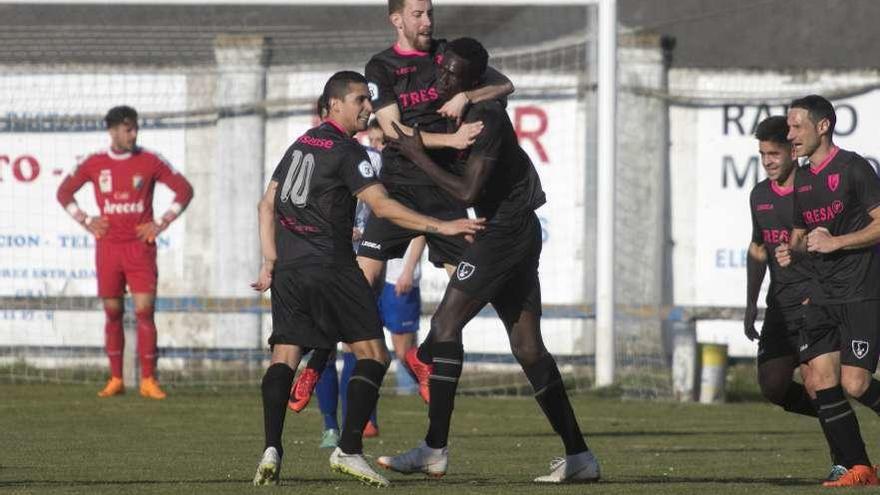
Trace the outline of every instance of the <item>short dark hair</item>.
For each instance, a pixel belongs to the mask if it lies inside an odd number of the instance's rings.
[[[832,136],[836,123],[836,112],[831,102],[822,96],[813,94],[793,100],[789,107],[807,110],[809,116],[811,121],[816,124],[823,119],[829,119],[829,136]]]
[[[475,82],[482,76],[486,69],[488,64],[488,53],[480,42],[475,39],[467,37],[463,37],[454,40],[448,43],[446,48],[448,52],[452,52],[469,63],[470,71],[469,78]]]
[[[368,125],[368,129],[378,129],[384,133],[384,131],[381,126],[377,118],[373,117],[369,122]]]
[[[326,83],[319,101],[323,101],[329,111],[330,98],[342,100],[350,92],[349,88],[350,84],[367,84],[366,78],[358,72],[350,71],[341,71],[332,75]]]
[[[406,0],[388,0],[388,14],[389,16],[395,13],[401,12],[403,10]]]
[[[772,116],[765,119],[758,124],[755,133],[755,137],[760,141],[768,141],[780,144],[790,144],[787,138],[789,127],[785,117],[781,116]]]
[[[134,108],[124,105],[111,108],[104,117],[105,124],[108,129],[114,127],[127,121],[131,121],[133,123],[137,123],[138,117],[137,111]]]
[[[318,97],[316,102],[315,109],[317,115],[319,119],[324,118],[328,112],[328,104],[323,95]]]

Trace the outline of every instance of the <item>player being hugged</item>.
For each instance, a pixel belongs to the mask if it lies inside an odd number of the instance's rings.
[[[535,210],[546,202],[537,172],[521,146],[503,104],[493,100],[472,104],[464,115],[463,122],[482,121],[484,128],[471,148],[462,153],[452,173],[438,166],[425,151],[418,130],[410,137],[397,128],[399,137],[390,144],[427,174],[439,187],[464,204],[473,205],[478,215],[487,219],[486,227],[464,251],[431,323],[433,368],[430,378],[429,428],[423,442],[415,448],[395,457],[380,457],[377,462],[384,467],[403,473],[423,472],[435,478],[446,474],[448,459],[448,438],[455,395],[463,361],[462,330],[488,303],[492,304],[507,330],[512,351],[534,389],[537,402],[564,444],[566,457],[551,465],[551,474],[534,479],[542,483],[562,483],[596,481],[600,478],[599,463],[585,443],[554,358],[545,347],[540,330],[541,300],[538,271],[542,242],[540,223]],[[473,87],[486,69],[488,54],[478,41],[462,37],[449,43],[439,70],[438,90],[446,96]]]
[[[102,299],[106,318],[105,329],[105,344],[110,363],[111,378],[97,396],[109,397],[124,393],[125,389],[122,376],[124,339],[123,324],[123,298],[127,284],[132,295],[137,323],[137,346],[141,368],[140,395],[154,399],[162,399],[166,396],[155,377],[157,332],[154,322],[154,306],[157,288],[156,237],[182,213],[194,195],[189,182],[159,155],[137,146],[138,116],[136,110],[127,106],[117,106],[107,111],[105,121],[111,141],[111,149],[89,155],[77,167],[74,172],[63,180],[57,192],[57,200],[73,218],[95,236],[98,295]],[[163,183],[175,193],[173,203],[158,221],[154,220],[153,193],[157,182]],[[80,209],[73,196],[86,182],[92,183],[100,214],[92,217]]]
[[[419,214],[391,199],[378,179],[365,150],[352,136],[365,129],[372,109],[366,79],[356,72],[344,71],[333,75],[324,86],[323,97],[329,111],[326,120],[297,139],[284,155],[275,170],[259,205],[260,241],[264,259],[257,281],[251,285],[257,292],[271,288],[273,331],[269,340],[272,349],[271,362],[262,380],[262,392],[265,433],[265,448],[254,478],[254,485],[278,484],[283,452],[281,436],[294,374],[306,349],[333,349],[339,341],[348,344],[357,359],[347,392],[348,405],[338,446],[330,456],[331,468],[376,486],[386,486],[388,481],[372,469],[363,456],[362,433],[369,416],[374,409],[389,360],[374,295],[358,265],[351,247],[356,199],[364,201],[377,216],[386,218],[412,231],[444,235],[474,234],[482,228],[483,219],[445,221]]]

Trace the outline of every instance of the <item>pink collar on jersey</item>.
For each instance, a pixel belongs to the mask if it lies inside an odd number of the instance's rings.
[[[818,175],[833,159],[837,154],[840,148],[834,145],[827,157],[814,169],[811,165],[810,170],[814,175]]]
[[[116,160],[125,160],[131,158],[132,154],[131,150],[123,153],[116,153],[112,148],[108,148],[107,154],[110,158]]]
[[[779,196],[785,196],[793,192],[793,185],[785,186],[779,186],[776,181],[770,181],[771,189]]]
[[[324,122],[334,127],[341,133],[346,136],[347,136],[351,137],[349,133],[339,124],[332,119],[328,118],[324,120]]]
[[[408,57],[427,56],[429,53],[425,52],[413,49],[414,50],[405,50],[400,47],[398,43],[394,43],[393,49],[397,54],[401,56]]]

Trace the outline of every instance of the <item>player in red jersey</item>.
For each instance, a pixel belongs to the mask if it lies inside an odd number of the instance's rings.
[[[122,319],[124,309],[123,300],[126,284],[132,294],[137,322],[138,349],[141,368],[140,395],[154,399],[164,399],[165,395],[155,378],[156,354],[156,330],[154,322],[154,305],[157,287],[156,238],[186,207],[192,198],[193,190],[189,182],[160,156],[137,146],[138,127],[136,110],[127,106],[117,106],[108,111],[105,121],[111,141],[110,149],[90,155],[80,162],[74,172],[63,180],[57,192],[57,200],[73,218],[95,236],[98,295],[102,299],[106,317],[105,330],[105,344],[110,363],[111,378],[97,396],[108,397],[124,393],[122,370],[124,339]],[[174,201],[158,222],[153,219],[153,192],[157,181],[164,184],[175,192]],[[89,216],[77,206],[74,195],[87,181],[92,183],[100,215]]]

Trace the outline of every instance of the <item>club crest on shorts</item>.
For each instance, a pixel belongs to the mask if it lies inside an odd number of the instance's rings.
[[[458,264],[456,275],[459,280],[465,280],[471,276],[475,271],[476,267],[472,264],[463,261]]]
[[[366,161],[361,161],[358,166],[360,173],[364,178],[372,178],[374,175],[374,171],[370,162]]]
[[[863,358],[867,353],[869,349],[869,344],[867,341],[857,340],[853,340],[851,343],[852,350],[855,356],[859,359]]]
[[[828,175],[827,180],[827,185],[831,191],[836,191],[839,185],[840,178],[838,173]]]
[[[379,95],[379,91],[378,86],[376,83],[372,82],[368,82],[368,90],[370,94],[371,100],[371,101],[375,101],[378,99]]]

